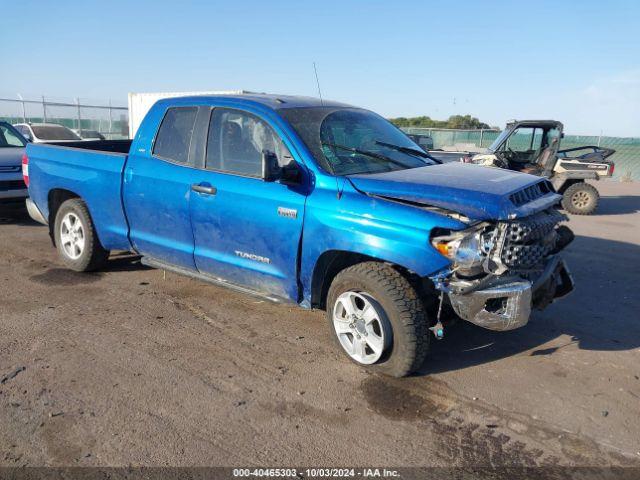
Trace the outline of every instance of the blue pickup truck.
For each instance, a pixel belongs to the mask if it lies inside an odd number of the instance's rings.
[[[64,263],[73,270],[86,271],[103,268],[111,250],[128,250],[139,253],[144,264],[220,284],[269,299],[327,311],[328,323],[338,346],[356,363],[393,376],[405,376],[423,364],[431,335],[441,339],[448,319],[458,317],[493,330],[509,330],[527,324],[532,308],[542,308],[573,290],[573,283],[559,252],[574,238],[557,206],[561,198],[547,180],[521,173],[460,163],[440,164],[392,124],[373,112],[343,104],[301,97],[245,94],[174,98],[158,101],[149,111],[133,140],[84,142],[27,146],[24,171],[29,190],[28,210],[33,218],[49,226],[49,233]]]

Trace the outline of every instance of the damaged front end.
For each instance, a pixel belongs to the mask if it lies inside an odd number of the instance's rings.
[[[572,232],[566,225],[559,225],[568,218],[553,207],[529,216],[498,222],[482,222],[462,231],[435,231],[432,237],[432,244],[441,253],[452,261],[452,268],[431,278],[437,288],[446,295],[451,306],[456,314],[463,319],[485,328],[500,331],[511,330],[525,325],[528,321],[532,308],[543,309],[555,299],[565,296],[573,290],[573,280],[563,260],[557,255],[575,238]]]

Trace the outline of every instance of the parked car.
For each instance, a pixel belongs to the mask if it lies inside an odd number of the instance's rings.
[[[585,180],[598,180],[610,177],[614,174],[615,165],[609,158],[616,150],[591,145],[561,150],[560,145],[563,135],[563,123],[553,120],[526,120],[511,122],[489,148],[486,153],[467,156],[462,160],[471,163],[520,171],[548,178],[556,190],[563,195],[562,207],[571,214],[587,215],[595,212],[599,201],[599,194],[596,188]]]
[[[70,129],[62,125],[51,123],[20,123],[13,126],[30,142],[36,143],[59,142],[73,142],[82,140],[83,139]]]
[[[461,318],[491,330],[510,330],[528,323],[532,307],[541,309],[573,290],[573,282],[559,253],[573,238],[556,207],[560,199],[547,180],[526,174],[459,163],[439,164],[393,125],[373,112],[337,103],[301,97],[262,95],[176,97],[159,101],[148,112],[133,141],[78,142],[70,145],[27,145],[28,208],[33,218],[46,225],[64,263],[76,272],[103,268],[110,250],[132,250],[141,255],[143,263],[274,300],[325,309],[334,339],[347,356],[360,365],[395,376],[406,375],[420,366],[426,356],[431,334],[443,338],[443,312],[452,311]]]
[[[28,195],[27,188],[23,180],[21,164],[27,142],[20,133],[9,124],[5,122],[0,122],[0,201],[2,204],[19,202],[23,202]]]
[[[72,129],[72,131],[82,139],[85,140],[106,140],[105,136],[99,132],[95,130],[86,130]]]

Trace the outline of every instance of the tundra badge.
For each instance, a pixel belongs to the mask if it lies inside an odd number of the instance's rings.
[[[297,218],[297,210],[283,207],[278,207],[278,215],[288,218],[295,219]]]
[[[234,250],[235,255],[245,259],[256,261],[263,263],[270,264],[270,259],[267,257],[260,256],[255,254],[244,252],[236,250],[235,252]]]

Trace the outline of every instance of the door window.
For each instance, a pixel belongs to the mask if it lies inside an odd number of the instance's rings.
[[[542,129],[538,128],[523,127],[516,129],[507,141],[506,146],[510,149],[516,152],[529,152],[537,150],[541,146],[542,138]]]
[[[186,164],[189,162],[189,150],[197,113],[197,107],[175,107],[168,109],[162,122],[157,134],[153,149],[153,155],[175,162]]]
[[[273,129],[263,121],[254,115],[237,110],[222,108],[215,108],[212,113],[209,126],[205,167],[209,169],[246,176],[261,177],[262,173],[261,158],[263,150],[276,154],[280,167],[288,164],[292,159],[289,152]]]
[[[21,147],[25,146],[23,140],[17,136],[15,132],[11,129],[3,125],[0,125],[0,148],[5,147]]]

